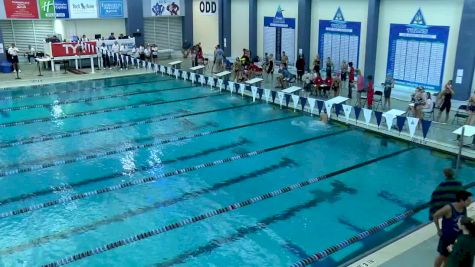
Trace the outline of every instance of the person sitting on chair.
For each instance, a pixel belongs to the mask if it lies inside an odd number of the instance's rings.
[[[316,72],[316,76],[317,75],[313,82],[313,83],[315,87],[315,95],[318,96],[323,95],[324,86],[324,82],[321,76],[320,72]]]
[[[433,106],[433,101],[432,101],[430,92],[426,92],[426,98],[425,103],[421,110],[421,115],[424,113],[431,113],[433,110],[434,104]],[[422,116],[421,117],[422,120]]]
[[[286,79],[287,79],[291,78],[292,74],[288,71],[287,67],[287,63],[286,65],[285,63],[280,65],[279,74],[279,75],[277,78],[278,84],[280,84],[276,87],[284,89],[286,85]]]

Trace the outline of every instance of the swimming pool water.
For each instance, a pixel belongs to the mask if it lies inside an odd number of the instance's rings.
[[[455,157],[338,124],[323,125],[314,117],[239,96],[191,85],[187,82],[151,74],[147,75],[12,89],[0,92],[0,203],[0,263],[4,266],[37,266],[241,201],[296,183],[375,159],[382,159],[309,186],[128,245],[80,260],[71,265],[83,266],[286,266],[337,243],[403,212],[426,202],[441,179],[441,170],[452,165]],[[422,211],[409,219],[327,258],[315,266],[336,266],[394,237],[426,222],[427,211]],[[155,176],[154,182],[133,185],[74,200],[67,197],[141,179]],[[262,153],[195,170],[187,168],[263,149]],[[466,183],[475,169],[474,165],[464,164],[459,178]],[[35,206],[42,203],[54,203],[25,212],[22,208]],[[6,110],[13,107],[22,107],[17,110]]]

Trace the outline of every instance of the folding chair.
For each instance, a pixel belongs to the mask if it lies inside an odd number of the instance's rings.
[[[469,115],[467,111],[468,110],[467,105],[460,105],[455,114],[453,119],[452,124],[454,124],[455,120],[457,120],[457,124],[459,124],[459,118],[461,118],[465,120],[469,117]]]
[[[434,120],[435,116],[435,112],[434,112],[436,104],[434,101],[432,105],[432,110],[427,112],[424,112],[423,110],[423,117],[426,118],[427,114],[429,118],[432,117],[433,122],[435,119]]]

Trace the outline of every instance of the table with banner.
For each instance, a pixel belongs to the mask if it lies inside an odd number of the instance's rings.
[[[98,58],[97,47],[96,41],[88,41],[90,42],[76,43],[71,42],[55,43],[46,43],[44,48],[45,54],[49,56],[51,60],[51,68],[53,72],[55,71],[54,64],[59,61],[71,60],[75,60],[75,68],[79,70],[79,60],[86,59],[90,59],[91,65],[91,72],[95,74],[94,67],[94,58]]]

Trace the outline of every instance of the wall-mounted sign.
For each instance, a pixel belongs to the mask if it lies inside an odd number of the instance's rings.
[[[154,16],[181,16],[183,11],[182,10],[182,6],[181,1],[177,0],[176,1],[170,0],[151,0],[151,15]]]
[[[37,1],[35,0],[4,0],[4,2],[6,17],[10,19],[38,19],[38,10]]]
[[[280,6],[279,6],[275,16],[273,17],[264,17],[264,52],[269,54],[273,54],[275,59],[280,62],[281,58],[282,52],[285,52],[289,59],[289,64],[294,65],[296,60],[295,51],[295,18],[284,18],[283,11]]]
[[[49,19],[58,18],[69,18],[69,13],[68,0],[39,0],[40,16],[40,18],[46,19],[51,18]]]
[[[390,75],[400,84],[408,86],[423,86],[429,89],[437,90],[441,88],[442,83],[449,32],[449,26],[430,26],[426,24],[421,10],[419,9],[410,24],[390,24],[390,30],[387,69],[387,74]]]
[[[360,35],[361,29],[361,22],[355,22],[345,21],[342,11],[339,7],[333,19],[334,20],[320,20],[319,23],[318,54],[325,60],[330,57],[338,70],[343,61],[349,62],[353,62],[354,66],[358,66],[359,60]]]
[[[213,0],[210,0],[206,1],[200,1],[199,4],[199,10],[201,15],[213,16],[218,14],[218,5],[217,1]]]
[[[99,0],[99,17],[104,18],[119,18],[124,16],[124,5],[123,0]]]
[[[95,0],[70,0],[70,14],[71,18],[97,18],[97,1]]]

